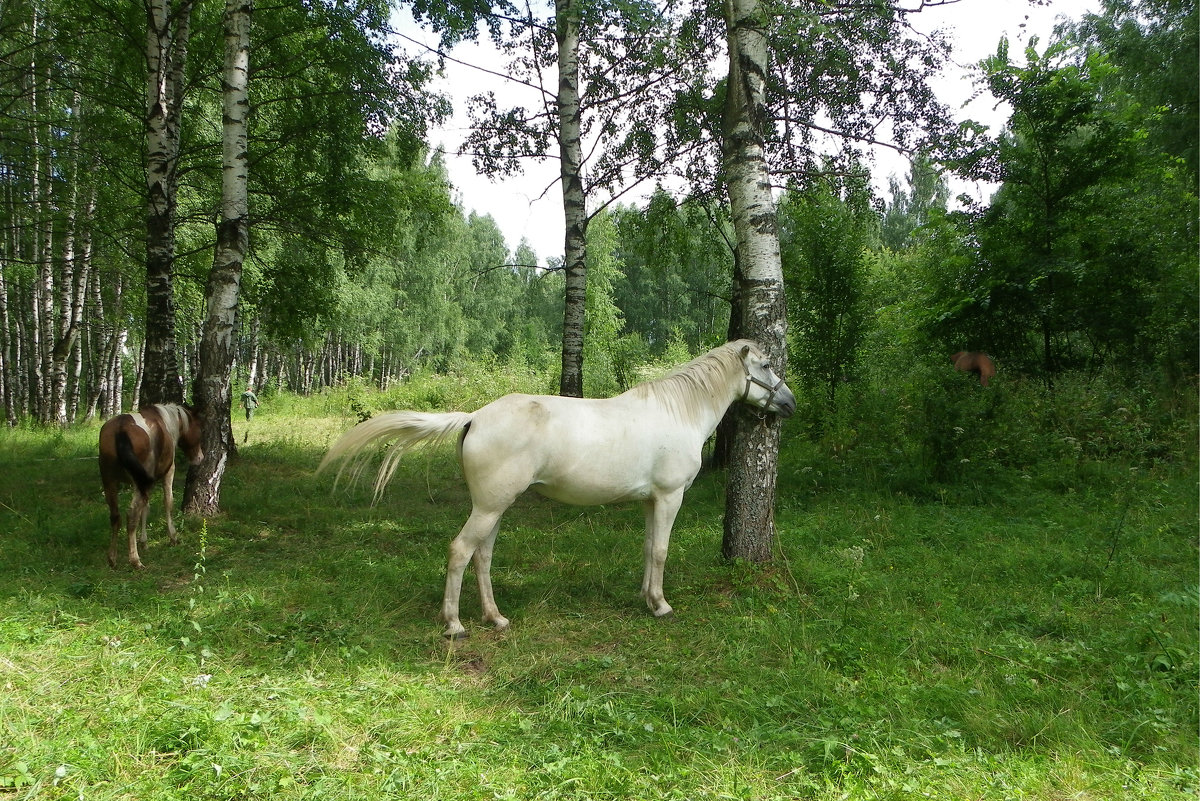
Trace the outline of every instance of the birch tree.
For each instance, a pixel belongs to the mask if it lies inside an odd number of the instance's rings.
[[[145,366],[143,377],[143,402],[182,402],[183,391],[176,351],[174,280],[179,155],[184,87],[184,69],[187,58],[193,0],[146,0],[147,19],[146,56],[148,68],[146,81],[146,177],[147,195],[146,296],[147,300]]]
[[[673,26],[683,21],[650,1],[620,2],[613,0],[556,0],[554,20],[537,19],[530,10],[524,17],[491,16],[494,42],[511,57],[506,76],[513,84],[528,89],[535,101],[531,106],[500,107],[492,93],[472,97],[470,114],[473,129],[462,146],[473,155],[476,168],[488,175],[501,176],[520,171],[525,160],[558,159],[564,211],[564,250],[561,268],[567,280],[563,314],[561,394],[582,396],[586,293],[586,242],[588,221],[633,188],[663,173],[680,154],[675,141],[667,145],[663,124],[670,99],[695,73],[703,73],[706,50],[677,47]],[[453,43],[455,37],[442,36],[444,45]],[[504,21],[507,31],[502,36],[498,20]]]
[[[221,484],[227,462],[235,449],[230,420],[232,367],[235,356],[235,339],[243,265],[248,247],[249,230],[247,125],[249,112],[248,85],[252,0],[226,0],[223,22],[225,40],[222,101],[223,137],[221,220],[218,225],[214,262],[207,281],[205,317],[201,341],[199,370],[193,391],[193,403],[205,421],[203,437],[204,462],[189,468],[185,489],[184,507],[187,512],[208,515],[218,512]]]
[[[725,0],[729,64],[723,131],[723,164],[736,239],[736,260],[741,272],[736,294],[740,335],[755,340],[768,355],[779,375],[785,373],[787,321],[776,211],[764,149],[764,134],[769,117],[766,101],[768,50],[764,21],[767,12],[758,0]],[[774,506],[780,425],[778,417],[739,410],[735,415],[728,478],[722,554],[727,558],[741,558],[759,562],[770,560],[774,536]]]
[[[757,338],[782,367],[786,321],[772,183],[805,186],[829,166],[841,171],[875,147],[888,147],[905,153],[954,143],[954,127],[927,82],[940,67],[948,50],[938,35],[920,35],[910,28],[907,16],[957,0],[928,0],[908,8],[894,2],[860,5],[791,0],[769,6],[755,0],[726,0],[724,22],[730,66],[724,86],[680,96],[675,119],[691,108],[699,120],[707,105],[696,97],[710,96],[723,101],[719,166],[709,163],[710,148],[689,150],[679,166],[700,192],[724,181],[736,232],[730,335]],[[723,552],[728,557],[768,560],[773,542],[772,502],[774,494],[778,421],[754,422],[739,408],[719,430],[736,441],[718,441],[718,452],[727,455],[730,470]],[[693,132],[680,127],[680,137],[711,135],[703,125]]]
[[[45,115],[50,107],[50,87],[49,56],[39,47],[34,47],[29,72],[30,92],[29,140],[31,144],[31,197],[33,214],[31,251],[36,272],[32,296],[30,359],[32,370],[31,402],[35,416],[41,423],[48,420],[49,396],[47,380],[50,372],[50,352],[53,336],[53,267],[52,263],[53,225],[51,218],[52,178],[50,172],[49,125]],[[32,37],[34,42],[45,35],[41,9],[35,5],[32,10]]]
[[[556,0],[556,33],[558,48],[558,77],[557,116],[559,132],[560,178],[562,189],[565,227],[564,248],[565,299],[564,304],[560,393],[564,396],[583,397],[583,362],[586,289],[586,237],[588,221],[582,171],[582,145],[579,85],[579,0]]]
[[[62,253],[62,263],[57,285],[57,318],[54,330],[55,338],[51,349],[50,392],[50,419],[58,425],[67,425],[71,418],[69,414],[70,398],[68,394],[68,362],[79,350],[79,334],[83,321],[83,304],[89,278],[91,253],[90,238],[85,232],[95,208],[95,193],[89,184],[85,187],[82,174],[86,166],[79,154],[82,125],[77,124],[72,133],[67,154],[72,171]],[[75,89],[71,117],[78,122],[82,115],[80,92]]]

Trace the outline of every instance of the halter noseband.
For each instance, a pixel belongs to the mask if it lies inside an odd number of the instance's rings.
[[[785,382],[783,378],[779,378],[777,382],[773,385],[753,375],[747,366],[746,373],[746,382],[744,391],[741,400],[748,403],[750,390],[754,384],[768,391],[768,395],[761,404],[761,408],[768,409],[774,400],[780,388]]]

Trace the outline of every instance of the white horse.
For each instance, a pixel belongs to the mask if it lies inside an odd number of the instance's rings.
[[[644,572],[641,593],[655,617],[673,612],[663,595],[663,571],[672,527],[683,497],[701,466],[702,448],[731,404],[738,400],[785,417],[796,411],[795,397],[755,343],[744,339],[719,346],[660,379],[643,383],[614,398],[596,399],[510,394],[472,412],[427,413],[404,411],[382,414],[357,425],[334,443],[318,470],[340,461],[339,478],[349,465],[352,478],[360,474],[366,462],[361,458],[376,443],[392,441],[375,480],[376,499],[395,472],[399,459],[411,448],[457,436],[460,464],[473,501],[470,517],[450,546],[442,613],[448,639],[468,636],[459,618],[459,599],[465,567],[473,558],[484,620],[501,630],[510,624],[495,604],[490,577],[492,554],[501,516],[527,488],[568,504],[591,505],[641,500],[645,510]]]

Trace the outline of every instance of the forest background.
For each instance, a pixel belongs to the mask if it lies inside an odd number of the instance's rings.
[[[1013,108],[1000,137],[990,140],[969,122],[927,130],[907,143],[915,158],[908,179],[876,198],[860,154],[866,135],[806,141],[805,158],[784,163],[779,215],[790,311],[793,383],[807,389],[809,423],[818,427],[843,399],[886,389],[964,348],[991,352],[1003,374],[1051,382],[1064,371],[1109,372],[1124,380],[1177,386],[1197,365],[1195,3],[1107,3],[1104,12],[1062,27],[1052,41],[1010,54],[1005,43],[979,66],[980,88]],[[250,239],[236,329],[236,381],[260,391],[309,393],[356,375],[381,389],[418,371],[450,372],[471,361],[553,375],[562,326],[563,274],[520,244],[513,249],[490,218],[462,213],[439,157],[421,140],[427,123],[446,115],[445,99],[422,91],[437,62],[408,59],[389,43],[386,6],[285,5],[258,9],[250,81]],[[145,18],[130,7],[9,3],[3,7],[3,239],[0,243],[0,385],[9,426],[23,419],[68,423],[138,405],[146,315]],[[677,156],[697,180],[688,198],[657,192],[643,205],[610,204],[594,210],[588,230],[587,389],[596,396],[629,387],[649,361],[677,362],[727,338],[733,234],[720,194],[690,153]],[[194,4],[181,114],[173,301],[180,370],[188,387],[198,364],[205,286],[220,205],[220,8],[199,2]],[[825,19],[838,45],[812,54],[812,79],[852,93],[871,90],[867,23]],[[1000,188],[990,202],[948,212],[947,175],[993,180]],[[677,103],[681,129],[711,124],[703,97]],[[481,149],[481,165],[512,170]]]

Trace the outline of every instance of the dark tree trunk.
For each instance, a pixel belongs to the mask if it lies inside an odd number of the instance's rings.
[[[175,222],[177,198],[183,73],[190,31],[191,0],[183,0],[177,6],[168,0],[154,0],[148,3],[147,59],[149,64],[147,100],[147,231],[145,352],[141,389],[141,402],[183,402],[184,395],[177,352],[173,275],[175,255]]]

